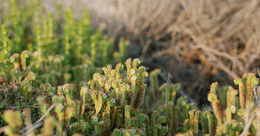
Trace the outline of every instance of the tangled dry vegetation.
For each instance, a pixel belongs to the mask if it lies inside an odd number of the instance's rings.
[[[241,76],[241,73],[250,72],[256,72],[256,68],[260,66],[260,0],[197,0],[196,1],[190,0],[133,0],[129,1],[117,0],[107,0],[103,2],[95,2],[89,0],[86,3],[94,15],[95,24],[110,35],[127,37],[132,43],[130,54],[135,57],[141,57],[147,63],[146,65],[151,67],[158,66],[162,69],[173,73],[176,81],[181,82],[187,92],[193,95],[198,95],[198,91],[193,90],[200,90],[205,91],[208,87],[210,82],[216,81],[220,81],[220,83],[225,84],[231,79]]]

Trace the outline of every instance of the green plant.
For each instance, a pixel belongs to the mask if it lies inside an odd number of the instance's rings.
[[[187,97],[180,96],[181,88],[179,84],[164,83],[160,86],[159,80],[160,70],[154,70],[149,75],[139,59],[126,59],[126,49],[129,43],[121,39],[118,52],[113,49],[113,40],[103,36],[100,30],[96,31],[90,28],[90,16],[86,11],[80,19],[75,19],[72,8],[64,12],[64,16],[59,18],[51,14],[43,15],[41,21],[39,3],[34,3],[22,10],[25,14],[20,13],[15,1],[10,1],[11,15],[6,17],[1,25],[0,44],[1,44],[0,69],[0,132],[10,136],[27,135],[68,135],[141,136],[186,135],[237,135],[242,134],[254,135],[259,134],[259,117],[257,113],[259,109],[254,100],[256,87],[259,83],[259,79],[252,73],[245,73],[242,78],[235,79],[234,83],[239,86],[239,91],[229,86],[219,87],[217,82],[211,85],[208,97],[212,108],[199,109],[196,104],[189,102]],[[33,19],[34,26],[27,28],[27,22]],[[55,32],[60,29],[65,30],[61,33]],[[109,63],[116,63],[115,67]],[[22,45],[16,49],[17,44]],[[60,22],[63,17],[64,23]],[[8,34],[18,34],[13,36]],[[125,64],[119,63],[125,61]]]

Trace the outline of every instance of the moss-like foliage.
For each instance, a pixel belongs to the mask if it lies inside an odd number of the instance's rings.
[[[181,87],[177,84],[164,83],[160,87],[159,80],[160,70],[155,70],[150,73],[146,72],[146,68],[142,65],[139,59],[126,59],[128,41],[120,40],[118,52],[114,49],[113,40],[103,35],[100,30],[96,31],[90,28],[91,18],[88,12],[84,12],[83,16],[75,19],[72,8],[61,12],[61,17],[53,14],[40,14],[40,8],[37,2],[31,3],[23,8],[19,7],[14,0],[10,0],[10,12],[1,20],[0,29],[0,132],[10,136],[27,135],[43,135],[47,136],[54,135],[72,135],[117,136],[157,136],[180,135],[229,135],[234,136],[242,134],[253,135],[259,134],[259,109],[255,104],[254,98],[256,97],[255,89],[260,80],[252,73],[245,73],[242,78],[235,79],[234,83],[240,88],[237,90],[231,87],[219,87],[217,82],[212,84],[208,95],[208,99],[212,108],[198,109],[196,104],[189,102],[187,97],[180,96]],[[248,123],[249,117],[253,117],[252,122]]]

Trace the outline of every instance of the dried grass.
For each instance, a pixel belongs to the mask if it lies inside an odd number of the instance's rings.
[[[153,44],[158,51],[167,50],[173,46],[176,53],[183,59],[188,57],[187,53],[197,49],[197,53],[193,53],[192,57],[198,57],[206,65],[210,65],[223,71],[231,77],[234,78],[242,73],[251,71],[259,65],[260,45],[260,5],[259,0],[222,0],[218,1],[210,0],[199,0],[195,1],[189,0],[134,0],[130,1],[118,0],[107,0],[103,3],[99,3],[93,7],[89,7],[97,16],[97,18],[102,18],[101,25],[104,25],[104,21],[107,21],[106,29],[110,29],[111,33],[116,33],[109,27],[118,27],[123,28],[116,34],[119,34],[123,32],[131,34],[137,38],[136,40],[142,40],[143,46],[147,43]],[[148,50],[145,46],[142,50]],[[167,37],[171,33],[171,38]],[[152,43],[148,41],[152,39]],[[186,47],[188,51],[184,51]],[[206,57],[206,60],[201,59]],[[164,42],[170,42],[167,44]],[[88,1],[95,2],[90,0]]]

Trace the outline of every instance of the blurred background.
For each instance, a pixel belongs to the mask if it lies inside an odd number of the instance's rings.
[[[240,76],[246,72],[250,72],[257,73],[257,69],[260,65],[260,0],[155,0],[42,0],[40,6],[44,9],[41,14],[52,12],[56,13],[57,4],[63,5],[63,9],[73,6],[77,17],[82,16],[83,10],[87,9],[91,14],[93,28],[102,30],[102,32],[110,37],[115,38],[115,45],[117,45],[121,37],[129,40],[130,44],[128,51],[128,57],[142,59],[145,66],[149,67],[149,71],[158,68],[162,70],[161,79],[163,83],[167,78],[167,73],[171,73],[173,77],[172,82],[180,84],[187,94],[197,101],[199,105],[203,104],[207,102],[206,96],[211,83],[217,81],[222,85],[232,84],[233,79]],[[0,0],[0,10],[4,9],[8,0]],[[19,1],[22,6],[25,3],[31,2],[31,0]]]

